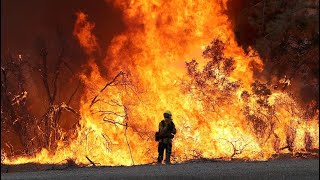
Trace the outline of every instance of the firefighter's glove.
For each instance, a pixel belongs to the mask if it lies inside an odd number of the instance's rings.
[[[172,139],[174,138],[174,134],[170,133],[172,134],[169,135],[171,140]]]

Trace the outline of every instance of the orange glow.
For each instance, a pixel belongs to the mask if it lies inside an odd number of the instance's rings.
[[[227,160],[234,158],[239,158],[247,160],[267,160],[275,154],[288,152],[287,144],[291,137],[293,152],[306,152],[306,133],[311,141],[311,149],[319,149],[319,126],[317,117],[310,119],[304,119],[301,107],[287,94],[281,91],[273,92],[266,98],[270,108],[262,107],[257,101],[259,97],[253,93],[251,85],[255,82],[253,68],[259,71],[263,70],[263,62],[252,48],[248,54],[237,44],[233,30],[227,16],[223,12],[226,7],[227,0],[220,1],[184,0],[167,1],[163,0],[116,0],[111,2],[123,12],[123,18],[126,23],[127,30],[113,39],[104,61],[105,67],[109,73],[107,79],[101,75],[91,55],[98,47],[96,38],[92,33],[94,25],[86,20],[86,14],[78,13],[78,18],[75,24],[74,34],[90,59],[89,64],[91,71],[90,75],[80,75],[86,90],[82,97],[80,112],[81,116],[80,125],[77,130],[77,136],[70,138],[68,142],[59,142],[56,152],[49,152],[45,149],[33,157],[21,157],[9,159],[5,159],[4,164],[17,164],[30,162],[47,163],[66,163],[66,159],[74,159],[77,164],[90,164],[86,156],[99,165],[126,165],[151,163],[156,161],[157,153],[157,144],[154,140],[154,134],[165,110],[171,110],[177,129],[177,134],[173,142],[173,162],[180,162],[201,157],[206,158],[221,158]],[[229,75],[217,68],[211,70],[217,74],[216,80],[208,81],[206,86],[200,87],[194,83],[195,79],[188,74],[186,63],[194,59],[199,63],[196,70],[200,73],[210,60],[202,56],[203,52],[213,39],[220,39],[225,45],[223,52],[225,57],[232,57],[235,62],[235,68]],[[233,90],[227,90],[227,83],[238,83],[239,87]],[[112,85],[101,91],[105,85],[113,80],[115,76],[119,75]],[[243,91],[248,93],[247,97],[243,98]],[[214,84],[222,81],[226,83]]]

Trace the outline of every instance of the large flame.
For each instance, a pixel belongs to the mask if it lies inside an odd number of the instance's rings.
[[[17,164],[29,162],[48,163],[65,163],[65,159],[74,159],[77,164],[90,164],[87,157],[101,165],[126,165],[152,163],[157,159],[157,144],[154,140],[154,134],[165,110],[173,111],[173,119],[178,131],[173,143],[173,161],[178,162],[198,158],[239,158],[251,160],[266,160],[275,154],[289,152],[302,152],[319,148],[319,129],[317,117],[307,119],[303,118],[302,110],[292,97],[283,92],[272,92],[267,98],[268,108],[264,108],[258,102],[258,96],[253,93],[252,86],[255,82],[253,69],[260,70],[263,66],[261,59],[251,50],[248,54],[236,43],[232,26],[225,14],[227,1],[179,0],[172,1],[160,0],[116,0],[111,3],[123,11],[123,18],[126,23],[127,30],[114,38],[111,45],[108,49],[104,63],[108,73],[108,78],[104,78],[94,60],[94,52],[98,47],[97,41],[91,31],[94,27],[93,23],[87,22],[85,14],[79,12],[74,33],[90,59],[90,75],[80,75],[86,87],[81,103],[81,120],[76,136],[65,142],[60,140],[57,150],[53,153],[44,149],[34,157],[22,157],[15,159],[6,159],[4,163]],[[219,39],[224,45],[223,53],[225,57],[232,57],[235,62],[235,67],[229,75],[218,69],[210,69],[217,74],[216,79],[223,79],[227,82],[240,85],[232,90],[226,90],[226,83],[215,84],[208,81],[205,86],[201,87],[194,83],[197,77],[190,75],[185,63],[195,59],[198,64],[194,71],[200,74],[209,60],[202,55],[213,39]]]

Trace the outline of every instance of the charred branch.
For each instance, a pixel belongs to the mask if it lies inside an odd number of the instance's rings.
[[[81,84],[81,83],[80,79],[79,82],[76,88],[71,95],[67,102],[67,104],[68,106],[71,102],[73,98],[77,92]]]
[[[46,49],[47,48],[43,48],[42,50],[41,48],[41,52],[40,54],[42,58],[42,66],[43,66],[41,70],[41,74],[43,83],[46,91],[49,102],[50,106],[51,105],[53,104],[53,100],[51,95],[48,81],[48,76],[47,61],[47,57],[48,53]]]
[[[121,71],[116,75],[116,76],[101,89],[100,92],[101,93],[109,86],[114,85],[112,84],[116,84],[117,80],[119,77],[124,75],[125,73]],[[95,103],[99,101],[99,99],[97,99],[99,95],[99,94],[95,96],[91,102],[90,107],[92,107]]]
[[[113,80],[107,83],[100,91],[101,92],[102,92],[109,86],[116,82],[117,78],[125,74],[124,72],[120,71],[113,79]]]
[[[115,120],[107,118],[103,118],[103,121],[106,122],[114,124],[115,126],[118,125],[125,126],[126,127],[130,127],[128,126],[127,125],[123,123],[117,122]]]
[[[126,128],[124,134],[126,138],[127,145],[129,150],[131,159],[132,161],[132,165],[134,165],[134,162],[131,149],[128,139],[127,135],[128,121],[129,120],[128,115],[128,110],[126,106],[124,106],[125,116],[125,122]]]
[[[221,138],[231,144],[232,148],[233,148],[233,152],[230,157],[232,159],[237,155],[242,154],[245,149],[249,144],[250,143],[245,143],[244,145],[240,145],[240,146],[236,144],[240,141],[239,140],[233,141],[232,141],[225,139]]]
[[[85,156],[88,161],[95,167],[96,167],[96,164],[87,156]]]
[[[102,136],[105,140],[106,144],[106,149],[107,151],[111,151],[113,149],[111,148],[112,142],[109,136],[108,136],[103,133],[102,132]]]

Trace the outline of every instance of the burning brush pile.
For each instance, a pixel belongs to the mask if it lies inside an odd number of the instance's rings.
[[[79,165],[122,165],[145,164],[155,162],[157,155],[157,145],[154,139],[154,134],[165,110],[172,111],[177,130],[173,145],[173,161],[177,163],[189,160],[204,158],[220,158],[226,160],[237,158],[245,160],[267,160],[281,154],[289,154],[294,157],[304,154],[318,155],[319,143],[319,115],[318,100],[314,98],[307,102],[308,106],[303,105],[296,92],[298,82],[293,82],[299,78],[287,75],[276,77],[268,67],[272,59],[266,62],[253,45],[246,48],[240,46],[234,31],[235,26],[227,12],[230,11],[233,1],[188,1],[184,0],[170,1],[137,1],[115,0],[109,2],[122,11],[123,19],[126,25],[126,30],[113,38],[112,43],[105,52],[105,58],[100,58],[96,55],[102,51],[93,32],[95,25],[87,19],[89,15],[78,11],[73,34],[78,40],[88,59],[88,63],[80,74],[73,74],[72,78],[80,78],[65,100],[57,99],[59,79],[62,68],[69,69],[63,57],[63,47],[52,74],[48,71],[47,52],[45,48],[40,49],[41,63],[37,68],[41,81],[24,81],[35,66],[18,58],[1,64],[2,76],[1,97],[1,143],[2,163],[7,164],[37,163],[60,164],[72,161]],[[29,88],[32,83],[44,89],[46,100],[41,101],[46,109],[43,115],[37,116],[30,108],[31,98],[37,98]],[[304,52],[314,51],[318,53],[318,43],[313,43]],[[71,101],[79,93],[79,108],[73,107]],[[63,117],[69,121],[70,129],[64,128]],[[318,85],[318,75],[315,83]]]

